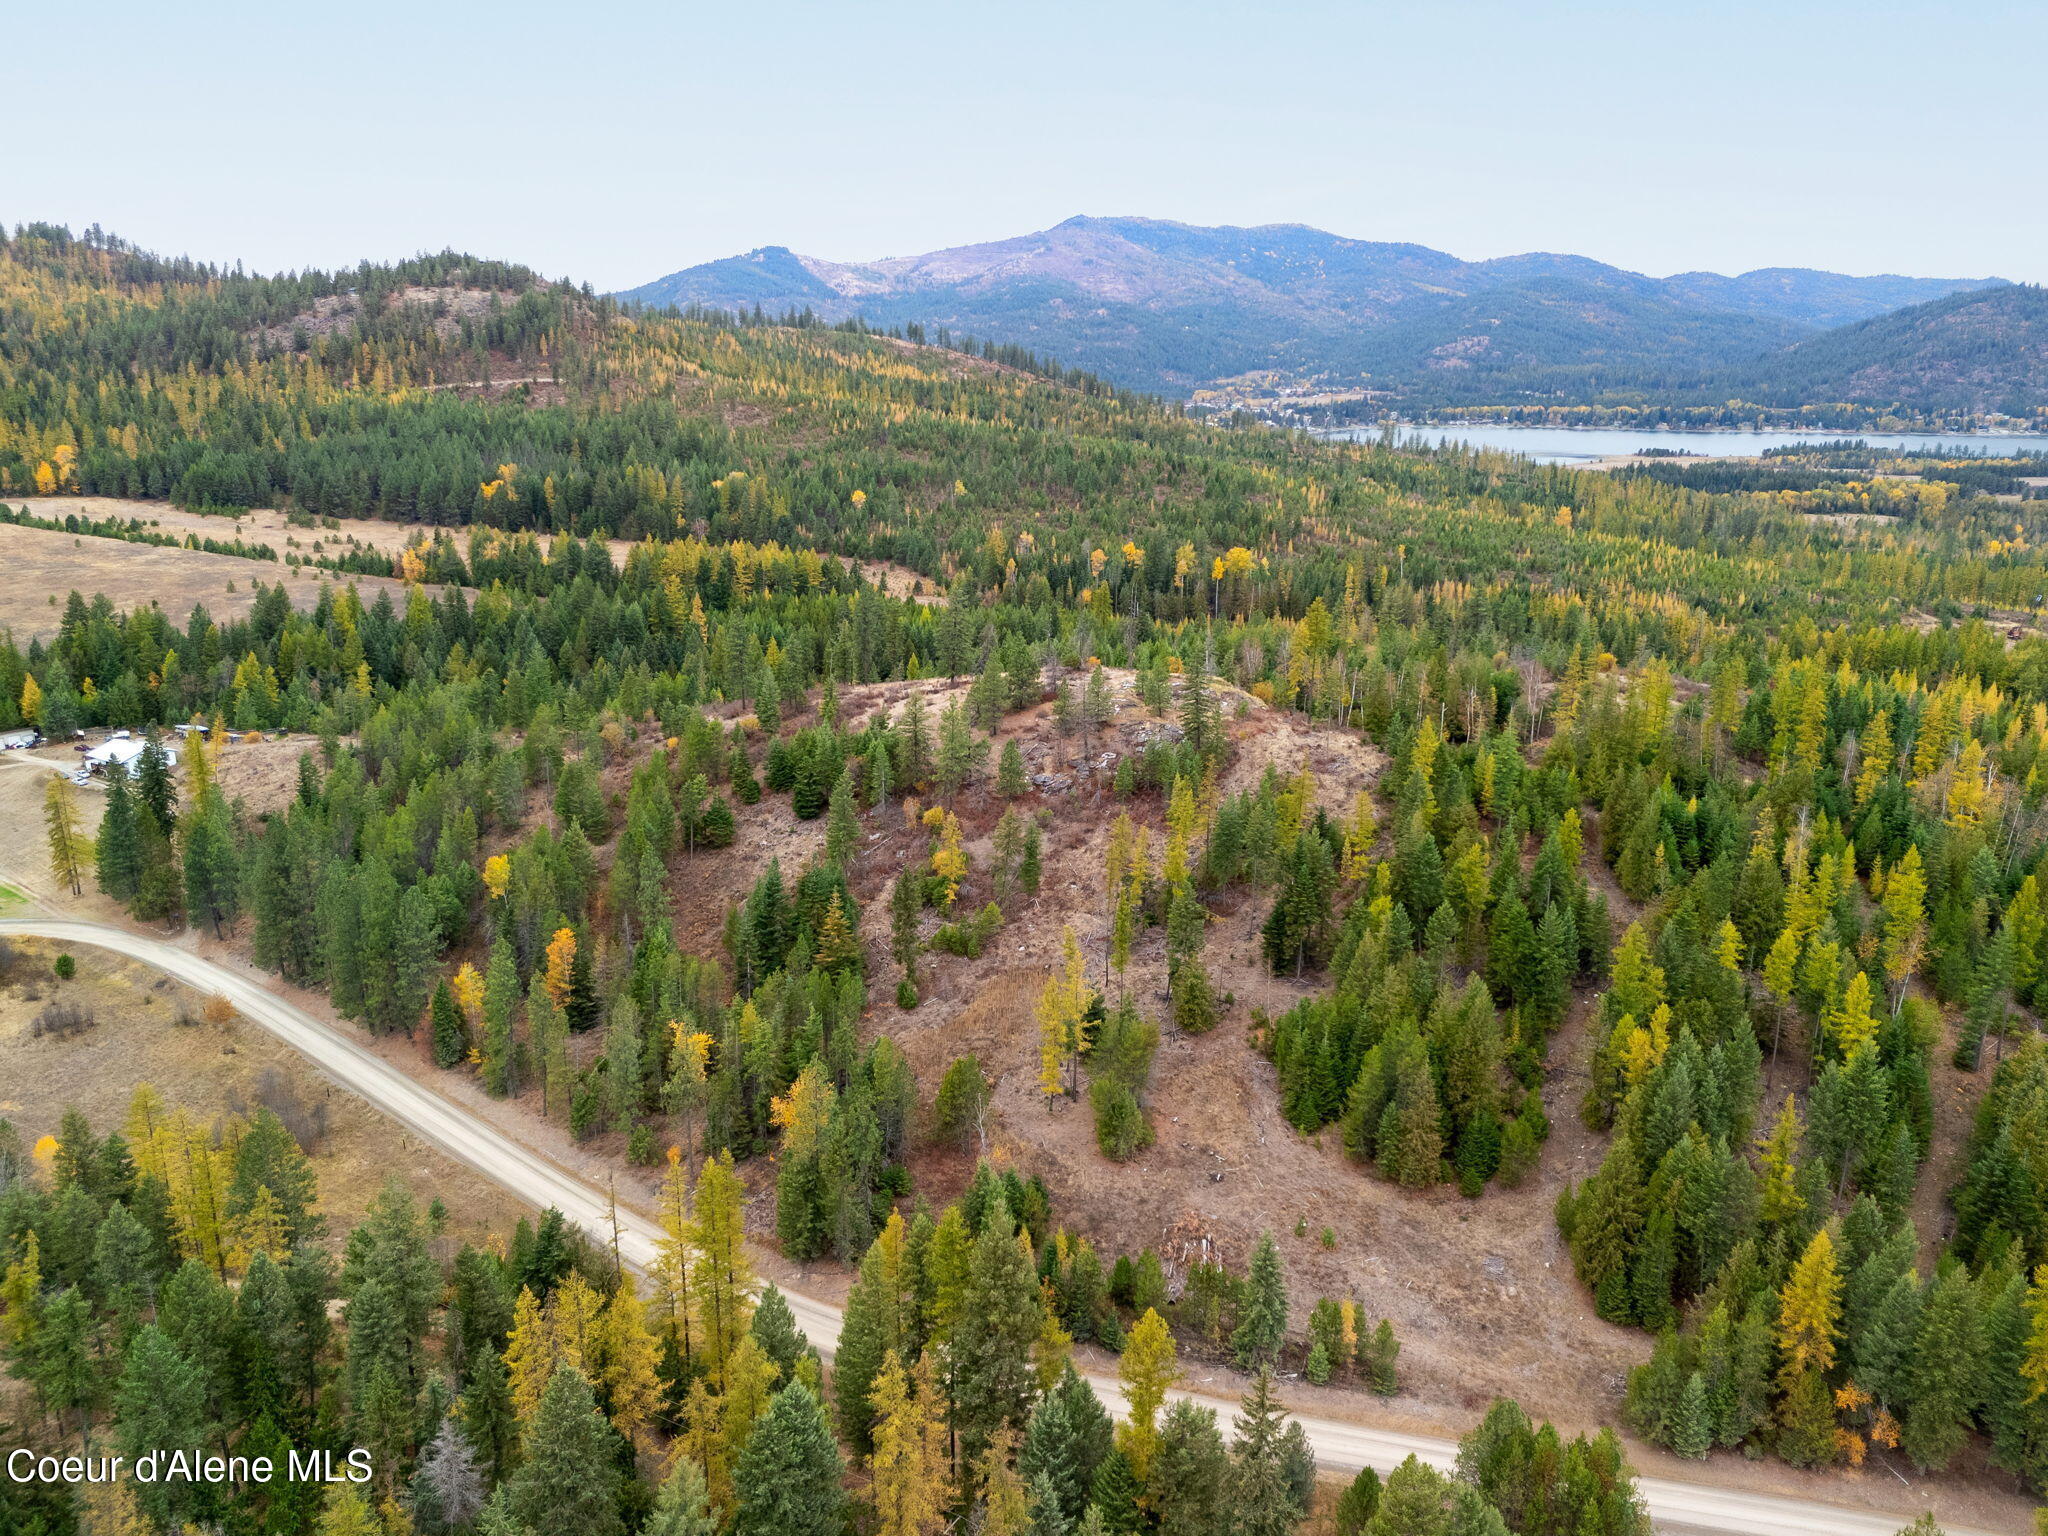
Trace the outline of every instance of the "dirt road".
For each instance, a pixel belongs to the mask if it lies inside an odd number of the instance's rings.
[[[541,1208],[554,1206],[600,1244],[613,1242],[613,1205],[605,1192],[496,1131],[348,1038],[250,979],[168,943],[91,922],[28,917],[0,921],[0,937],[16,935],[102,948],[155,966],[191,986],[227,997],[240,1013],[303,1053],[337,1082],[448,1154]],[[1674,1536],[1892,1536],[1911,1516],[1881,1516],[1822,1504],[1666,1480],[1642,1479],[1639,1485],[1659,1532]],[[1411,1453],[1441,1468],[1453,1466],[1457,1447],[1448,1440],[1398,1434],[1331,1420],[1304,1418],[1303,1423],[1323,1469],[1347,1472],[1369,1464],[1386,1472]],[[617,1242],[625,1260],[644,1272],[656,1260],[659,1227],[638,1211],[616,1207]],[[838,1308],[792,1292],[787,1299],[800,1326],[828,1356],[835,1347],[842,1317]],[[1113,1412],[1122,1410],[1121,1396],[1115,1380],[1090,1378]],[[1236,1405],[1192,1394],[1177,1394],[1214,1408],[1227,1423]],[[1950,1526],[1947,1536],[1993,1536]]]

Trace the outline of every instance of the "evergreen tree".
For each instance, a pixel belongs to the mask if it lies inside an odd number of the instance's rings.
[[[1027,792],[1029,786],[1021,753],[1015,737],[1006,739],[999,755],[996,792],[1004,798],[1015,798]]]
[[[142,869],[141,833],[137,825],[135,801],[126,768],[118,762],[108,764],[106,772],[107,786],[105,805],[95,845],[96,877],[101,890],[118,901],[131,901],[139,888]]]
[[[1936,1279],[1926,1293],[1908,1372],[1908,1397],[1903,1423],[1902,1447],[1923,1472],[1946,1467],[1969,1436],[1972,1416],[1983,1400],[1984,1353],[1977,1289],[1966,1270],[1954,1265]]]
[[[436,983],[432,996],[431,1013],[434,1058],[437,1065],[445,1069],[454,1067],[466,1059],[468,1048],[466,1023],[446,977]]]
[[[1170,1405],[1162,1420],[1146,1489],[1146,1504],[1152,1512],[1162,1536],[1222,1536],[1228,1529],[1228,1491],[1231,1469],[1214,1410],[1182,1400]]]
[[[240,876],[229,814],[217,791],[210,792],[198,800],[183,822],[181,834],[185,908],[190,919],[207,924],[216,939],[223,936],[225,926],[233,921],[238,909]]]
[[[1381,1492],[1381,1480],[1374,1468],[1366,1467],[1361,1469],[1339,1498],[1333,1517],[1336,1536],[1361,1536],[1377,1509]]]
[[[126,1353],[114,1401],[115,1441],[132,1466],[145,1454],[167,1455],[180,1451],[195,1457],[207,1448],[217,1429],[208,1416],[206,1384],[199,1370],[159,1326],[146,1325],[137,1332]],[[195,1508],[195,1485],[159,1482],[137,1485],[137,1497],[154,1520],[168,1522],[185,1518]]]
[[[507,1484],[509,1513],[535,1531],[558,1532],[565,1536],[622,1536],[624,1527],[619,1508],[620,1480],[616,1436],[598,1412],[588,1381],[577,1368],[564,1364],[553,1371],[535,1414],[523,1433],[524,1460]]]
[[[829,800],[826,842],[826,857],[829,862],[842,868],[846,867],[858,847],[859,837],[858,807],[853,764],[850,759],[834,783]]]
[[[1259,1370],[1236,1418],[1230,1488],[1233,1536],[1290,1536],[1306,1512],[1287,1463],[1283,1411],[1274,1393],[1270,1370]]]
[[[838,1536],[841,1525],[843,1463],[821,1405],[806,1384],[799,1381],[783,1387],[748,1437],[735,1465],[734,1479],[738,1497],[732,1528],[733,1536]]]
[[[1063,1523],[1069,1526],[1080,1519],[1090,1497],[1098,1467],[1114,1443],[1111,1419],[1087,1381],[1076,1373],[1069,1362],[1060,1381],[1033,1409],[1019,1453],[1018,1468],[1035,1486],[1043,1482],[1055,1500]]]
[[[1253,1253],[1237,1326],[1231,1337],[1232,1350],[1241,1369],[1272,1368],[1287,1334],[1288,1300],[1278,1249],[1271,1233],[1264,1233]]]
[[[1040,1333],[1041,1307],[1037,1281],[1006,1202],[998,1198],[973,1245],[964,1289],[950,1344],[951,1388],[957,1429],[966,1459],[977,1459],[1000,1427],[1021,1428],[1036,1384],[1030,1355]]]
[[[663,1480],[646,1523],[641,1528],[642,1536],[718,1536],[719,1522],[710,1504],[703,1470],[687,1456],[678,1456]]]

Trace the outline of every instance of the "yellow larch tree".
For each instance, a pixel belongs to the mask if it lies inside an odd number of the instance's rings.
[[[1771,1132],[1757,1142],[1763,1173],[1759,1193],[1758,1217],[1766,1223],[1782,1222],[1800,1214],[1806,1203],[1797,1186],[1797,1157],[1801,1136],[1801,1125],[1793,1096],[1788,1092]]]
[[[1040,1041],[1040,1090],[1049,1099],[1064,1093],[1078,1093],[1078,1061],[1086,1046],[1088,993],[1079,943],[1071,924],[1063,928],[1061,965],[1041,990],[1036,1007]]]
[[[564,1006],[570,994],[577,944],[574,930],[566,926],[557,930],[546,947],[543,971],[543,984],[549,997],[557,1007]]]
[[[744,1191],[728,1151],[706,1161],[698,1176],[693,1203],[698,1247],[690,1276],[701,1322],[702,1350],[708,1375],[719,1392],[727,1390],[726,1363],[745,1335],[753,1313],[754,1271],[745,1250]]]
[[[1841,1300],[1842,1280],[1831,1235],[1825,1227],[1809,1243],[1781,1291],[1776,1336],[1783,1359],[1781,1378],[1786,1380],[1809,1369],[1824,1373],[1832,1368],[1841,1327]]]
[[[659,1352],[632,1274],[624,1274],[604,1310],[601,1326],[602,1346],[599,1379],[609,1404],[611,1423],[620,1434],[636,1443],[661,1410],[663,1389],[658,1369]]]
[[[503,1356],[515,1415],[523,1422],[533,1414],[559,1359],[544,1310],[529,1288],[523,1287],[515,1301],[513,1319]]]
[[[937,1388],[930,1355],[922,1355],[913,1371],[906,1373],[895,1350],[889,1350],[871,1392],[875,1412],[874,1449],[870,1457],[871,1495],[877,1521],[877,1536],[934,1536],[945,1527],[950,1478],[945,1405]]]
[[[1838,1049],[1845,1060],[1874,1045],[1879,1025],[1873,1013],[1872,987],[1867,974],[1859,971],[1848,983],[1837,1006],[1828,1011],[1824,1021],[1827,1037]]]
[[[1149,1307],[1128,1336],[1118,1365],[1127,1408],[1127,1420],[1119,1429],[1117,1440],[1141,1486],[1148,1479],[1158,1442],[1157,1415],[1168,1391],[1179,1378],[1176,1344],[1164,1321],[1155,1310]]]
[[[655,1284],[655,1305],[665,1327],[676,1338],[680,1355],[687,1361],[696,1345],[691,1270],[696,1244],[696,1227],[690,1216],[689,1191],[689,1170],[680,1149],[671,1145],[667,1154],[667,1166],[656,1206],[662,1235],[657,1241],[657,1257],[652,1273]]]

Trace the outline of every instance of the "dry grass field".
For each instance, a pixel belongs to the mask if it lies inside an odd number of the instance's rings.
[[[393,579],[355,576],[341,577],[304,567],[295,572],[283,564],[0,523],[0,630],[11,630],[18,645],[56,634],[68,594],[75,590],[89,598],[102,593],[122,610],[154,604],[182,628],[194,605],[203,603],[217,622],[246,615],[254,605],[254,583],[284,581],[295,605],[307,609],[316,603],[323,584],[355,582],[367,603],[379,589],[391,589],[396,600],[404,585]],[[210,536],[231,537],[223,523]]]
[[[137,1084],[150,1082],[169,1106],[181,1106],[205,1122],[269,1107],[292,1127],[313,1158],[332,1240],[339,1241],[390,1177],[407,1184],[423,1203],[438,1196],[448,1208],[447,1241],[481,1241],[494,1232],[502,1238],[527,1210],[494,1184],[405,1132],[349,1093],[326,1081],[296,1052],[260,1028],[233,1017],[209,1017],[208,999],[148,966],[85,947],[72,952],[77,975],[59,982],[51,970],[61,946],[38,940],[12,940],[12,963],[0,972],[0,1112],[28,1146],[55,1130],[67,1108],[83,1110],[100,1134],[119,1129]],[[74,1004],[95,1020],[91,1027],[61,1038],[36,1032],[35,1021],[52,1003]]]

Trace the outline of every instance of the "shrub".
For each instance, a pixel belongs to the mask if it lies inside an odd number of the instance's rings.
[[[76,966],[74,958],[69,953],[59,954],[54,963],[53,970],[56,977],[61,980],[70,980],[76,975]]]
[[[936,931],[930,941],[930,948],[965,958],[978,958],[991,938],[1003,923],[1003,913],[996,903],[990,902],[964,922],[945,924]]]
[[[964,1149],[978,1136],[982,1115],[989,1100],[989,1086],[977,1057],[970,1054],[956,1058],[949,1066],[935,1095],[933,1106],[933,1127],[935,1135],[943,1139],[957,1141]]]
[[[1132,1091],[1120,1081],[1105,1077],[1096,1079],[1090,1090],[1098,1145],[1103,1154],[1115,1161],[1125,1161],[1153,1142],[1153,1131]]]
[[[31,1038],[53,1037],[61,1039],[90,1030],[97,1024],[96,1015],[74,1003],[54,1002],[45,1006],[32,1021]]]

